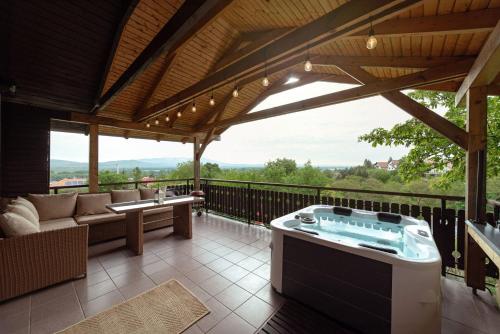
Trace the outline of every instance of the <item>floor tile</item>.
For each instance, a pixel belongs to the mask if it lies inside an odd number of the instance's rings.
[[[204,281],[217,274],[217,273],[209,269],[208,267],[203,266],[196,269],[185,274],[189,279],[198,284]]]
[[[255,328],[248,323],[244,320],[234,313],[232,313],[221,321],[213,328],[207,333],[212,334],[233,334],[237,332],[239,334],[251,334],[255,332]]]
[[[161,260],[150,264],[148,264],[142,267],[142,271],[147,275],[153,274],[154,273],[165,269],[170,268],[170,265],[166,263],[167,262]]]
[[[134,297],[151,289],[157,285],[149,278],[143,278],[137,281],[136,281],[129,285],[122,287],[119,288],[120,293],[122,294],[125,299],[129,299]]]
[[[268,282],[268,281],[252,273],[249,273],[249,274],[243,277],[243,278],[236,282],[236,284],[252,294],[256,293],[265,286]]]
[[[261,299],[269,304],[274,308],[276,308],[280,306],[284,303],[285,299],[273,289],[270,283],[268,283],[268,284],[258,291],[255,295],[257,297]]]
[[[261,326],[272,314],[274,310],[271,306],[257,297],[253,296],[234,311],[235,313],[248,322],[253,326],[257,328]]]
[[[157,284],[161,284],[174,278],[176,275],[181,274],[178,270],[173,267],[169,267],[169,268],[164,269],[149,275],[148,276]]]
[[[83,319],[84,315],[76,294],[69,294],[54,299],[51,301],[32,308],[31,315],[31,333],[51,333],[65,328]]]
[[[29,313],[30,309],[31,300],[31,296],[22,296],[0,303],[0,319],[13,315],[20,313]]]
[[[220,275],[216,275],[199,284],[200,287],[213,296],[219,293],[228,287],[233,283]]]
[[[216,248],[210,251],[213,253],[219,256],[224,256],[234,251],[230,248],[225,246],[221,246],[221,247]]]
[[[214,261],[218,259],[220,257],[210,252],[206,252],[202,254],[193,258],[195,259],[195,260],[205,265]]]
[[[121,294],[117,289],[111,292],[101,296],[91,301],[86,303],[82,303],[82,307],[85,315],[85,317],[89,317],[99,313],[110,308],[115,305],[119,304],[125,300]]]
[[[220,271],[220,275],[233,282],[234,283],[238,281],[248,274],[250,272],[236,265],[232,265],[232,266],[221,272]]]
[[[144,272],[137,270],[133,270],[135,271],[130,271],[118,276],[112,278],[112,280],[116,286],[117,287],[119,288],[133,283],[143,278],[147,278],[147,275],[143,273]]]
[[[263,262],[262,262],[251,257],[249,257],[237,263],[237,265],[238,265],[245,269],[249,271],[252,271],[263,265]]]
[[[78,295],[80,302],[84,303],[110,292],[117,288],[112,280],[108,278],[108,280],[101,282],[91,286],[80,286],[75,289]]]
[[[237,285],[233,284],[215,296],[215,298],[225,305],[227,307],[232,310],[234,310],[242,304],[252,296],[252,294]]]
[[[253,273],[267,280],[270,280],[270,272],[271,268],[269,264],[263,264],[263,265],[254,270]]]
[[[210,309],[210,313],[206,316],[201,319],[197,322],[197,325],[202,331],[207,332],[216,325],[228,315],[232,312],[221,303],[214,298],[212,298],[205,302],[207,306]]]
[[[232,251],[232,252],[224,256],[224,260],[225,259],[233,263],[237,263],[248,257],[248,256],[238,251]]]
[[[74,294],[75,289],[72,282],[68,282],[49,287],[34,293],[31,296],[31,302],[32,308],[42,304],[49,302],[54,299],[70,294]]]
[[[2,316],[0,318],[0,333],[24,333],[28,334],[30,330],[30,315],[29,310],[22,312],[17,312],[13,314]]]
[[[219,273],[222,271],[223,271],[233,265],[233,263],[223,258],[220,258],[216,260],[207,264],[206,266],[212,270]]]

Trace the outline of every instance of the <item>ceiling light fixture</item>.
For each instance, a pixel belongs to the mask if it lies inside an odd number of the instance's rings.
[[[150,126],[151,126],[149,122],[146,123],[146,128],[150,128]]]
[[[195,113],[197,109],[196,110],[196,105],[194,100],[193,98],[191,110],[194,114]]]
[[[182,112],[183,111],[179,110],[177,112],[177,116],[179,119],[182,115]]]
[[[213,89],[211,95],[209,102],[210,106],[214,106],[215,105],[215,101],[213,91]]]
[[[160,123],[158,119],[155,120],[155,125],[159,125],[159,123]]]
[[[237,86],[235,86],[232,93],[233,97],[238,97],[239,95],[239,91]]]
[[[366,45],[367,49],[371,50],[375,48],[376,48],[378,42],[375,36],[374,30],[373,27],[372,22],[370,22],[370,28],[368,36],[368,41],[367,39]]]
[[[167,123],[171,120],[170,119],[168,114],[165,118],[165,120]]]

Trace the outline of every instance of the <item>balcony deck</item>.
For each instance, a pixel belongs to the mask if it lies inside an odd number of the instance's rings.
[[[93,246],[89,249],[88,277],[65,283],[0,304],[0,333],[52,333],[143,292],[172,278],[179,280],[211,308],[211,313],[184,333],[252,333],[258,330],[283,303],[285,299],[272,291],[269,281],[270,253],[268,246],[271,236],[270,231],[256,226],[251,226],[213,215],[193,217],[193,239],[188,240],[166,235],[171,234],[171,228],[146,233],[144,255],[135,257],[124,248],[124,240],[118,240]],[[442,280],[443,294],[442,333],[492,333],[500,327],[500,313],[495,307],[494,299],[486,292],[479,291],[477,297],[461,282],[447,278]]]

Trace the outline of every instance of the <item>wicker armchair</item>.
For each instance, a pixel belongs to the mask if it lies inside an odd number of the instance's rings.
[[[64,281],[86,275],[88,250],[88,224],[71,227],[51,230],[12,238],[0,239],[0,302],[5,300]]]

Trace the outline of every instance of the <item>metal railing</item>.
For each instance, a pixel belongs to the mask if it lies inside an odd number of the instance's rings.
[[[266,226],[275,218],[282,216],[313,204],[328,204],[372,211],[398,213],[426,220],[432,229],[433,235],[442,257],[442,270],[444,275],[449,269],[458,270],[464,270],[465,238],[465,212],[463,208],[464,197],[432,194],[356,189],[336,187],[327,187],[303,185],[202,178],[201,187],[205,194],[205,210],[224,216],[251,224]],[[185,179],[168,179],[149,181],[134,181],[119,183],[99,184],[101,190],[108,190],[112,188],[127,188],[138,189],[141,185],[148,186],[165,186],[176,189],[182,194],[186,194],[193,190],[193,178]],[[87,185],[52,187],[54,193],[88,187]],[[487,263],[487,274],[491,277],[498,277],[498,269],[491,263]],[[498,210],[487,213],[487,221],[494,226],[498,218]],[[420,200],[433,201],[421,206]],[[407,203],[401,202],[405,199]]]

